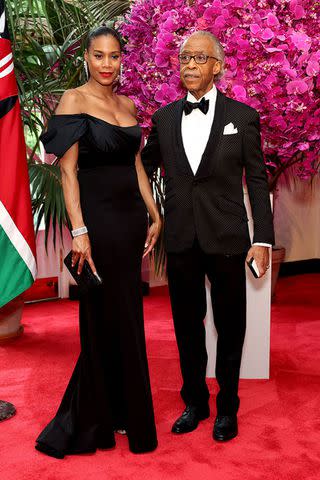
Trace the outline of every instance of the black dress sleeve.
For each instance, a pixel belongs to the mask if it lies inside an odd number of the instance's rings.
[[[55,154],[57,157],[61,158],[71,146],[79,140],[85,133],[87,129],[87,117],[83,114],[64,114],[62,115],[55,115],[49,120],[47,130],[41,134],[40,139],[44,146],[46,152]]]
[[[141,154],[142,162],[144,166],[146,172],[149,178],[151,178],[154,172],[162,163],[162,159],[159,139],[156,121],[154,114],[152,120],[152,128],[145,146],[142,150]]]

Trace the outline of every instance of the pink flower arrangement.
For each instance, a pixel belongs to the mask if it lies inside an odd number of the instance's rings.
[[[301,178],[308,178],[314,174],[319,165],[320,114],[319,95],[320,80],[318,75],[320,69],[319,6],[312,0],[214,0],[210,2],[203,0],[135,0],[130,11],[120,26],[123,35],[127,40],[121,91],[133,98],[138,108],[141,125],[148,130],[153,112],[162,106],[179,98],[185,94],[180,84],[177,57],[181,43],[191,33],[198,30],[208,30],[218,37],[225,48],[226,60],[226,73],[217,85],[222,92],[257,109],[261,117],[263,145],[266,163],[273,173],[299,161],[296,171]]]

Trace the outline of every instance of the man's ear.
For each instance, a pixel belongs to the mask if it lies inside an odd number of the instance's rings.
[[[222,66],[221,62],[220,61],[216,61],[213,67],[213,75],[216,76],[220,73]]]

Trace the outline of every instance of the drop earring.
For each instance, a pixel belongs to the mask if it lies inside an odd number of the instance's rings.
[[[116,92],[121,85],[121,79],[123,70],[122,63],[120,67],[119,73],[115,79],[114,78],[113,85],[113,91]]]
[[[87,62],[84,60],[84,67],[86,79],[87,81],[89,78],[89,74]]]
[[[115,78],[114,83],[118,85],[117,86],[121,84],[122,75],[123,73],[123,68],[122,64],[121,64],[118,76]]]

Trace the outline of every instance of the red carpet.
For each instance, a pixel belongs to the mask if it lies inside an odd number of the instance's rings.
[[[25,334],[18,340],[0,349],[0,363],[1,373],[0,398],[14,403],[17,408],[17,416],[0,424],[0,443],[1,447],[0,480],[123,480],[160,480],[171,479],[194,480],[270,480],[320,480],[320,318],[319,275],[304,275],[279,280],[277,300],[272,309],[272,324],[271,381],[241,381],[240,394],[242,401],[239,416],[239,437],[226,444],[215,444],[211,437],[213,419],[215,414],[214,397],[211,398],[211,417],[202,423],[195,432],[178,437],[170,433],[171,425],[183,408],[179,394],[180,376],[168,297],[165,289],[154,289],[150,297],[145,299],[146,332],[159,442],[159,447],[153,454],[135,455],[128,451],[126,437],[118,436],[116,449],[109,451],[99,451],[95,454],[69,457],[62,461],[49,458],[34,450],[34,441],[39,432],[54,414],[73,368],[78,353],[77,302],[61,301],[27,305],[24,311]],[[216,391],[215,381],[210,380],[210,392]]]

